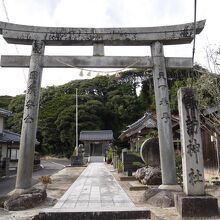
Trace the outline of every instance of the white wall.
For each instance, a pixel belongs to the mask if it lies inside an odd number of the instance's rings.
[[[2,144],[2,158],[0,159],[2,159],[7,157],[7,145],[6,144]]]
[[[3,133],[4,125],[4,118],[0,116],[0,133]]]

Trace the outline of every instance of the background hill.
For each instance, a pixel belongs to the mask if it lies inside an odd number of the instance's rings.
[[[120,73],[119,75],[107,76],[100,76],[92,79],[72,81],[61,86],[54,86],[41,89],[41,96],[37,136],[41,144],[36,150],[43,154],[53,154],[57,155],[70,156],[74,150],[75,140],[75,105],[76,95],[75,97],[76,87],[78,90],[79,133],[82,130],[93,130],[108,129],[113,130],[116,141],[121,132],[126,129],[126,126],[132,123],[142,116],[147,111],[155,111],[155,104],[153,86],[152,74],[143,70],[132,70]],[[177,99],[176,95],[179,87],[189,84],[199,87],[206,78],[201,80],[202,75],[198,72],[191,72],[184,70],[173,70],[168,72],[168,77],[171,111],[177,115]],[[3,96],[0,97],[0,107],[8,109],[13,112],[13,116],[8,119],[7,124],[7,128],[20,133],[24,102],[24,95],[19,95],[15,97]],[[201,88],[200,92],[202,96],[202,101],[206,95],[208,97],[204,105],[209,105],[210,99],[210,95],[203,91],[206,88]]]

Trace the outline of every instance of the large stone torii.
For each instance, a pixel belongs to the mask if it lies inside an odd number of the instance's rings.
[[[196,23],[195,29],[193,23],[169,26],[134,28],[85,28],[45,27],[21,25],[4,22],[0,22],[0,33],[8,43],[19,44],[32,45],[32,51],[31,56],[1,56],[1,67],[29,67],[29,76],[27,86],[23,118],[17,176],[16,182],[15,193],[21,193],[31,189],[32,172],[37,125],[39,104],[41,82],[42,72],[43,68],[70,68],[74,67],[103,68],[124,68],[130,66],[137,68],[152,68],[156,103],[158,132],[159,136],[161,165],[162,173],[162,184],[159,188],[166,189],[176,189],[176,176],[175,157],[172,134],[170,109],[169,104],[167,78],[166,68],[192,68],[193,64],[191,58],[164,58],[163,45],[187,44],[192,42],[194,35],[194,29],[197,35],[203,30],[205,23],[205,19]],[[44,52],[45,46],[87,46],[89,45],[93,46],[93,56],[44,56]],[[150,46],[152,57],[116,56],[104,56],[104,46]]]

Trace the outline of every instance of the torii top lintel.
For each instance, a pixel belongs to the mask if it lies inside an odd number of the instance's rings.
[[[189,23],[177,25],[167,26],[150,27],[128,28],[79,28],[57,27],[48,27],[32,26],[22,25],[4,22],[0,22],[0,33],[8,43],[19,44],[24,44],[28,45],[32,44],[33,40],[41,40],[45,42],[45,45],[57,46],[74,45],[82,45],[80,46],[92,45],[95,43],[103,44],[108,46],[151,45],[152,42],[159,41],[165,45],[182,44],[190,43],[193,39],[194,35],[194,23]],[[196,22],[196,34],[199,34],[203,29],[205,24],[205,20]]]

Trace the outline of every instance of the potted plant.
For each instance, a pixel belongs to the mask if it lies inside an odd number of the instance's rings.
[[[47,189],[48,184],[51,184],[52,182],[52,180],[50,176],[42,176],[40,177],[39,178],[39,179],[43,185],[45,190]]]

